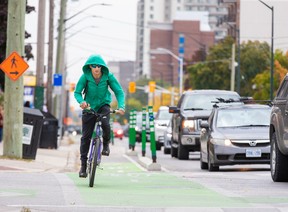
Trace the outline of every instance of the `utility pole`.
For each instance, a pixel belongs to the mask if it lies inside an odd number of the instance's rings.
[[[49,112],[52,112],[53,110],[53,101],[52,97],[53,89],[52,85],[53,65],[53,55],[54,35],[53,31],[54,27],[54,0],[50,0],[49,7],[49,36],[48,55],[48,63],[47,74],[48,72],[47,81],[47,87],[46,94],[47,108]]]
[[[17,81],[13,81],[7,76],[5,76],[4,108],[4,116],[3,151],[3,155],[8,157],[15,158],[22,158],[22,149],[23,127],[23,90],[24,92],[23,83],[23,76],[19,77]],[[25,21],[26,1],[12,0],[8,0],[7,27],[7,32],[6,55],[7,58],[14,50],[20,55],[24,56],[24,47]]]
[[[63,99],[63,90],[65,86],[63,84],[64,78],[63,73],[64,75],[64,67],[65,41],[65,22],[66,12],[67,0],[61,0],[60,15],[58,27],[58,37],[57,50],[56,65],[56,69],[55,73],[60,74],[62,74],[62,86],[58,86],[56,87],[60,87],[54,101],[54,114],[58,119],[60,127],[59,126],[60,134],[61,139],[62,137],[62,122],[63,124],[62,115],[62,108],[63,102],[60,100]]]
[[[232,46],[232,50],[231,63],[231,78],[230,89],[231,91],[235,91],[235,45],[233,42]]]
[[[36,74],[36,84],[34,98],[35,104],[35,108],[43,110],[44,98],[44,53],[45,45],[44,47],[45,33],[45,11],[46,1],[40,0],[39,0],[38,17],[38,22],[37,43],[37,53]]]

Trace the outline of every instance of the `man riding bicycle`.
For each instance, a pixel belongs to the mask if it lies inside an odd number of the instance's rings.
[[[120,84],[113,74],[109,70],[103,58],[99,55],[91,55],[87,60],[84,66],[82,67],[83,73],[76,85],[74,93],[74,97],[80,105],[83,110],[82,113],[82,134],[80,146],[80,152],[81,168],[79,173],[79,177],[87,177],[86,169],[87,167],[87,157],[92,136],[96,121],[96,117],[92,114],[86,112],[87,108],[90,107],[99,113],[107,113],[110,109],[110,104],[112,101],[112,97],[110,91],[108,90],[109,86],[114,93],[118,102],[118,106],[117,113],[123,115],[125,112],[125,94]],[[111,129],[109,121],[110,121],[110,114],[108,114],[107,117],[102,119],[103,142],[103,146],[102,155],[109,156],[110,152],[109,146],[110,140],[110,135]]]

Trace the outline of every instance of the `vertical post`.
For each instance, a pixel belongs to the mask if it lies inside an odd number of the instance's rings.
[[[134,111],[130,110],[129,115],[129,149],[133,148],[132,147],[132,135],[133,121],[133,112]]]
[[[230,90],[233,91],[235,90],[235,45],[233,42],[232,46],[232,50],[231,63],[231,77]]]
[[[272,29],[271,36],[271,72],[270,85],[271,83],[270,88],[270,99],[272,102],[273,98],[273,92],[274,88],[273,90],[274,84],[273,86],[274,80],[274,8],[272,5],[271,9],[272,13],[272,27],[271,31]]]
[[[40,0],[39,1],[38,21],[37,42],[37,53],[36,74],[36,84],[34,98],[35,103],[34,101],[35,108],[43,110],[44,98],[44,53],[45,45],[44,47],[45,35],[45,11],[46,1]]]
[[[65,32],[64,30],[65,26],[65,22],[66,10],[66,6],[67,0],[61,0],[60,14],[58,30],[58,39],[57,48],[56,65],[56,69],[55,73],[61,74],[62,73],[63,75],[64,69],[63,71],[64,52]],[[55,98],[54,105],[54,114],[59,120],[60,128],[62,128],[61,106],[62,90],[61,88],[61,90],[61,95],[57,95]],[[62,132],[60,132],[60,135],[62,135]]]
[[[19,77],[17,81],[12,81],[9,77],[5,76],[4,109],[4,122],[3,129],[4,127],[3,138],[3,155],[13,158],[22,158],[22,154],[23,122],[23,89],[24,91],[23,82],[23,76]],[[10,55],[14,51],[18,52],[18,54],[24,56],[24,51],[25,17],[26,1],[12,0],[8,0],[7,31],[7,36],[6,57]]]
[[[53,90],[52,84],[53,66],[53,57],[54,33],[53,34],[54,27],[54,0],[50,0],[49,7],[49,37],[48,56],[48,63],[47,74],[48,72],[47,79],[47,87],[46,94],[47,108],[49,112],[51,112],[53,111],[52,94]]]
[[[271,65],[270,70],[271,68],[270,73],[270,99],[272,102],[273,98],[273,90],[274,84],[273,86],[274,78],[273,80],[274,70],[274,7],[272,6],[267,5],[266,3],[261,0],[259,0],[259,1],[271,10],[272,14],[272,21],[271,26],[272,24],[271,35],[271,50],[270,67]]]
[[[155,134],[154,121],[153,106],[148,106],[149,119],[150,133],[150,147],[152,155],[152,159],[153,163],[156,163],[156,158],[157,160],[156,153],[156,149]]]
[[[110,117],[110,129],[111,127],[110,136],[111,144],[114,145],[114,136],[115,138],[114,134],[113,125],[113,121]]]
[[[132,135],[131,139],[132,137],[131,144],[131,148],[133,152],[135,150],[136,136],[136,129],[135,131],[136,123],[136,110],[134,110],[136,109],[132,110],[133,115],[132,116],[132,123],[133,123],[132,127],[133,125],[132,130]]]
[[[241,48],[240,47],[240,29],[236,29],[237,31],[238,36],[238,40],[237,45],[238,45],[237,56],[238,60],[237,58],[238,62],[237,69],[237,92],[240,96],[240,84],[241,80],[240,77],[241,79],[240,68],[240,52]]]
[[[142,150],[142,156],[144,157],[146,153],[146,118],[147,112],[146,114],[146,109],[144,106],[142,109],[142,132],[141,136]]]
[[[181,96],[183,91],[183,76],[184,78],[183,71],[183,61],[185,49],[184,50],[185,45],[185,43],[184,45],[185,39],[184,34],[180,33],[179,36],[179,52],[178,50],[179,55],[178,59],[179,63],[179,73],[180,71],[179,76],[180,78],[179,83],[180,87],[179,85],[180,90],[179,88],[179,93],[180,95],[178,96]]]

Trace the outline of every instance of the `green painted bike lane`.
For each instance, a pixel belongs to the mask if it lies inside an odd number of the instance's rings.
[[[199,184],[165,172],[150,172],[144,171],[132,163],[126,162],[128,163],[107,163],[103,164],[103,170],[97,169],[94,188],[90,188],[88,185],[88,178],[84,179],[80,179],[76,173],[67,175],[72,179],[79,190],[80,194],[87,205],[107,206],[119,206],[150,207],[249,207],[249,204],[257,203],[257,198],[252,201],[248,199],[236,197],[228,197],[207,188]],[[261,202],[264,201],[262,197]]]

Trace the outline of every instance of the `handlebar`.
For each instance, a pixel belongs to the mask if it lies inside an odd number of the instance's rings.
[[[85,109],[85,112],[87,112],[95,115],[102,116],[108,115],[110,113],[115,113],[118,111],[116,110],[110,110],[109,112],[105,113],[99,113],[92,108],[90,107],[89,107]]]

